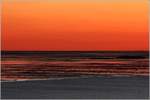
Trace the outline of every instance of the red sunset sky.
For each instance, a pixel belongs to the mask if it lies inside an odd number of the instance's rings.
[[[7,0],[3,0],[2,7],[2,50],[39,50],[37,51],[44,50],[48,51],[61,50],[121,50],[148,50],[148,1],[146,0],[87,0],[89,1],[83,0],[71,0],[73,1],[65,0]]]

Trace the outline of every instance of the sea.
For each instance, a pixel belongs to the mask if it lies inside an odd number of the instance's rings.
[[[148,76],[149,74],[149,52],[147,51],[2,51],[1,54],[1,81],[3,82],[8,81],[17,81],[38,80],[56,79],[71,78],[81,77],[102,76],[106,76],[111,77],[111,76],[115,77],[124,76],[130,77],[135,76]]]

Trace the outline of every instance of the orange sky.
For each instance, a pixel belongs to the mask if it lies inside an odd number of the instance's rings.
[[[148,50],[148,1],[146,0],[87,0],[89,1],[83,0],[71,0],[73,1],[65,0],[7,0],[3,0],[2,7],[2,50],[63,50]]]

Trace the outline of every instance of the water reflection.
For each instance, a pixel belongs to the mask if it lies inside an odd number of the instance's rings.
[[[113,58],[117,56],[112,56],[107,59],[103,57],[103,59],[94,59],[84,54],[84,56],[79,55],[79,57],[69,56],[71,57],[56,57],[49,55],[50,56],[44,55],[40,57],[38,56],[33,56],[33,54],[29,54],[28,56],[24,56],[15,54],[13,55],[8,54],[6,55],[7,54],[3,55],[1,63],[2,65],[1,72],[2,70],[1,76],[2,74],[2,80],[19,80],[38,79],[58,78],[69,77],[76,77],[92,75],[130,75],[128,76],[137,75],[148,76],[149,72],[149,62],[148,58],[144,58],[136,59],[135,58],[131,59],[123,59]]]

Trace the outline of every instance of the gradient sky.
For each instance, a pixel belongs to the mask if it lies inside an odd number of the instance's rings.
[[[2,7],[2,50],[53,50],[51,51],[58,50],[148,50],[148,0],[3,0]]]

